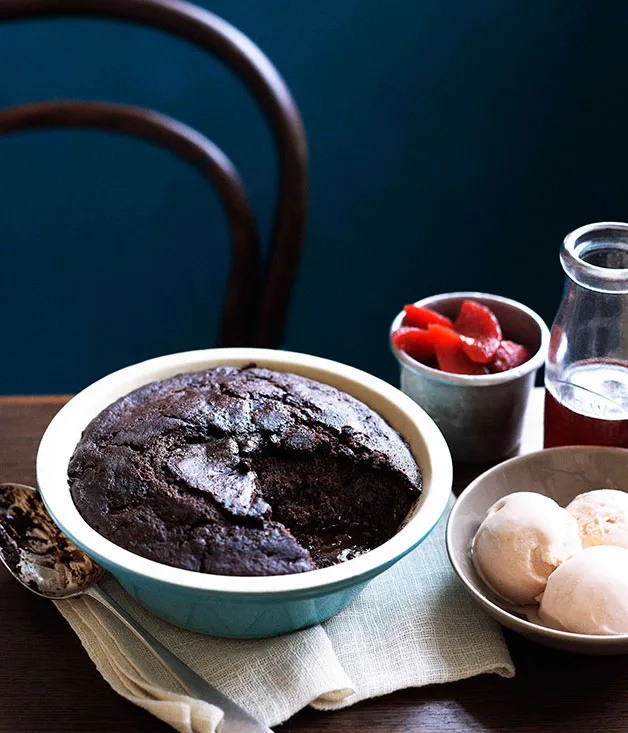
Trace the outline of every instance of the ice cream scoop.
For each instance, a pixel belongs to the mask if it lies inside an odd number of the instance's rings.
[[[614,546],[594,546],[580,552],[562,564],[550,577],[541,600],[539,614],[542,622],[551,627],[576,633],[606,635],[615,634],[628,634],[628,549]]]
[[[611,489],[599,489],[580,494],[567,506],[567,510],[578,522],[582,544],[584,548],[600,545],[613,545],[628,548],[628,492]]]
[[[478,572],[486,583],[499,595],[511,603],[525,605],[532,603],[544,590],[549,576],[564,562],[582,549],[577,522],[574,517],[550,498],[538,493],[526,492],[517,492],[504,497],[490,507],[473,540],[473,562]]]

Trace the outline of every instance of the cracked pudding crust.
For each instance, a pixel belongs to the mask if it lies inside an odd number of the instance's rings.
[[[139,555],[172,566],[206,573],[251,576],[297,573],[327,566],[361,555],[392,537],[420,495],[421,473],[404,439],[378,414],[354,398],[330,386],[300,376],[251,367],[222,367],[178,376],[140,388],[106,408],[86,428],[70,462],[68,473],[72,498],[84,520],[109,540]]]

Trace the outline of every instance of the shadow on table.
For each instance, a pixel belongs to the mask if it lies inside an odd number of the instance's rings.
[[[453,492],[457,498],[467,486],[480,475],[495,465],[494,463],[482,464],[470,464],[454,463],[454,471]],[[515,457],[514,455],[509,457]]]
[[[550,731],[589,732],[598,730],[619,731],[628,727],[628,703],[626,695],[628,684],[628,657],[599,657],[569,654],[536,645],[511,632],[507,632],[506,637],[517,671],[513,680],[477,678],[450,687],[445,697],[456,699],[477,726],[470,726],[469,730]],[[438,699],[438,690],[431,691],[434,700]]]

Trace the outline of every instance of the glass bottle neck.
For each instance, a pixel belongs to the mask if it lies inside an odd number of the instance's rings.
[[[575,283],[589,290],[601,293],[628,293],[628,224],[616,222],[602,222],[582,227],[568,234],[563,243],[560,254],[561,263],[568,277]]]

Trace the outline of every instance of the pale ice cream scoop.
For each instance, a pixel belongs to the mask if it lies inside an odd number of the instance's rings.
[[[531,604],[544,590],[549,576],[560,565],[582,549],[577,522],[567,511],[550,498],[534,492],[517,492],[504,497],[490,507],[473,540],[473,561],[478,572],[484,580],[495,592],[508,601],[520,605]]]
[[[613,545],[628,548],[628,493],[612,489],[599,489],[580,494],[567,506],[567,510],[578,522],[583,548],[599,545]]]
[[[602,635],[628,634],[628,549],[614,546],[595,546],[584,550],[562,564],[550,577],[541,600],[539,616],[547,626],[577,633]]]

